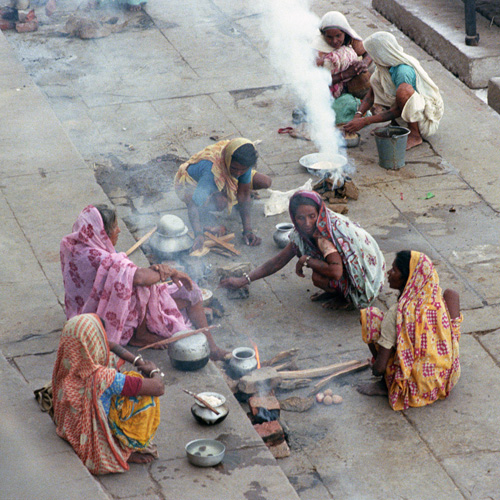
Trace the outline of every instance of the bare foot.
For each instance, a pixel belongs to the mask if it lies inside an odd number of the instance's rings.
[[[422,137],[419,135],[415,135],[411,134],[408,136],[406,150],[408,150],[419,145],[423,143]]]
[[[355,309],[355,306],[349,301],[348,301],[343,297],[335,296],[335,297],[323,303],[322,306],[324,309],[331,310],[341,310],[350,311]]]
[[[151,333],[147,331],[142,333],[139,333],[136,331],[130,340],[128,344],[129,346],[138,347],[145,347],[162,340],[165,340],[165,338]],[[155,349],[159,349],[161,350],[166,348],[166,345],[161,345],[152,348]]]
[[[310,296],[310,300],[313,302],[320,302],[324,301],[329,300],[336,296],[337,295],[329,292],[317,292]]]
[[[388,396],[388,391],[387,386],[383,378],[377,382],[361,384],[356,387],[357,391],[361,394],[369,396]]]
[[[155,460],[155,458],[152,454],[148,453],[143,453],[133,452],[130,456],[128,460],[128,463],[132,463],[145,464],[150,463]]]

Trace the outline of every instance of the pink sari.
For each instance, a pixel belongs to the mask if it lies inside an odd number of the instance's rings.
[[[129,342],[135,330],[146,317],[147,330],[162,337],[168,338],[178,331],[186,329],[190,326],[188,321],[179,310],[173,298],[184,299],[194,305],[201,300],[201,292],[197,286],[190,292],[183,287],[179,288],[175,285],[162,284],[147,286],[134,286],[133,281],[137,266],[122,253],[117,253],[105,231],[101,216],[96,208],[89,204],[80,214],[73,227],[73,232],[62,239],[60,249],[61,264],[65,291],[65,310],[68,319],[80,314],[95,313],[105,321],[108,340],[125,345]]]

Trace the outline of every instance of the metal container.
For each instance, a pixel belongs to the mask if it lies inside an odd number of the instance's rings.
[[[161,259],[167,259],[173,255],[177,254],[184,251],[190,250],[194,242],[188,234],[188,229],[183,220],[175,215],[167,214],[162,217],[159,222],[157,231],[152,236],[149,244],[154,253]]]
[[[276,230],[273,235],[273,239],[276,244],[279,248],[285,248],[288,244],[290,242],[289,237],[290,233],[294,230],[294,224],[287,222],[285,223],[280,223],[275,226]]]
[[[197,395],[203,399],[209,396],[215,397],[222,401],[218,404],[213,404],[209,401],[208,401],[213,407],[219,411],[219,415],[216,414],[197,401],[195,403],[191,408],[191,412],[198,423],[205,425],[214,425],[223,421],[227,416],[229,412],[225,405],[226,399],[223,395],[213,392],[202,392]]]
[[[246,347],[241,347],[233,350],[232,353],[232,357],[229,363],[232,374],[241,377],[257,368],[257,362],[254,350],[250,348]]]
[[[199,333],[172,343],[168,345],[168,353],[172,366],[178,370],[187,371],[194,371],[202,368],[209,362],[210,350],[207,338],[203,333]],[[174,334],[173,337],[177,336],[188,331],[181,331]]]
[[[333,174],[338,176],[342,176],[342,171],[347,162],[347,158],[338,154],[334,155],[330,155],[323,153],[313,153],[304,156],[299,159],[299,163],[311,174],[323,177],[327,175],[331,176]]]
[[[201,467],[208,467],[217,465],[223,460],[225,452],[225,447],[220,441],[209,439],[198,439],[188,443],[185,447],[188,460],[191,464]]]

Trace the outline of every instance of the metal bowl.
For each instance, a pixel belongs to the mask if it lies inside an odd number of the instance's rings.
[[[185,446],[185,448],[188,460],[193,465],[201,467],[209,467],[217,465],[223,460],[225,453],[225,447],[220,441],[209,439],[198,439],[190,442]]]
[[[300,165],[304,167],[310,174],[314,175],[323,176],[328,173],[334,171],[339,173],[342,171],[342,167],[347,163],[347,158],[338,154],[334,155],[330,155],[323,153],[314,153],[303,156],[299,160]],[[328,166],[325,162],[328,162]]]
[[[359,145],[360,141],[360,134],[356,132],[356,133],[344,135],[344,138],[346,143],[346,147],[349,148],[356,147]]]

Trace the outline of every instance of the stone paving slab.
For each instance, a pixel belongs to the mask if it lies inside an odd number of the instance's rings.
[[[97,500],[109,498],[98,484],[91,478],[90,474],[67,444],[56,435],[54,425],[49,417],[41,412],[34,399],[32,392],[28,390],[23,380],[8,363],[4,357],[0,354],[0,371],[2,378],[2,390],[0,394],[0,402],[2,409],[2,424],[0,434],[0,446],[2,450],[0,457],[0,466],[2,470],[2,497],[6,500],[16,500],[22,498],[34,498],[45,500],[68,499],[68,489],[71,489],[71,498],[76,500],[92,498]]]

